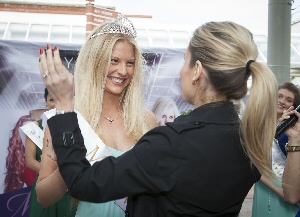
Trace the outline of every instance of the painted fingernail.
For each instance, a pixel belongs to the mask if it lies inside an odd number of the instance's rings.
[[[44,51],[42,51],[44,50],[40,48],[40,54],[43,54]]]
[[[50,49],[51,48],[49,44],[47,44],[47,49]]]
[[[56,45],[54,48],[54,51],[57,51],[58,49],[58,47]]]

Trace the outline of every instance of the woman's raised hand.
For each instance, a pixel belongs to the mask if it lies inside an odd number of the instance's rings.
[[[298,121],[295,124],[295,125],[286,130],[286,134],[289,138],[289,144],[291,145],[292,143],[296,145],[300,144],[300,113],[295,110],[293,106],[291,106],[288,110],[284,111],[282,116],[279,120],[280,122],[286,119],[290,118],[291,115],[295,115],[298,117]]]
[[[60,110],[69,111],[74,111],[74,80],[73,76],[66,68],[63,64],[61,60],[58,47],[56,47],[52,50],[50,45],[48,43],[46,51],[44,49],[40,49],[40,71],[44,82],[48,90],[50,95],[54,99],[56,109]]]

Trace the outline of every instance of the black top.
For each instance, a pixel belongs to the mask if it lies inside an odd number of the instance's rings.
[[[260,174],[254,166],[251,167],[249,159],[246,155],[240,141],[239,119],[231,102],[218,102],[204,105],[192,111],[189,115],[178,117],[174,123],[169,123],[165,126],[155,128],[144,135],[133,148],[118,158],[109,157],[91,166],[85,157],[86,151],[78,124],[76,112],[55,116],[48,121],[53,143],[58,159],[58,166],[72,196],[82,201],[99,202],[104,202],[129,196],[127,210],[130,216],[140,217],[149,216],[237,216],[241,208],[243,201],[253,184],[260,179]]]

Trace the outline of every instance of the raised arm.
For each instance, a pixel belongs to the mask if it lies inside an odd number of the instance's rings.
[[[293,111],[293,112],[298,118],[298,120],[295,125],[286,131],[287,136],[288,135],[289,139],[288,146],[292,147],[288,153],[285,170],[284,169],[283,180],[283,191],[285,199],[291,203],[299,203],[300,201],[300,113]],[[290,114],[292,113],[288,112],[284,115],[292,115]]]
[[[42,152],[42,156],[41,167],[38,180],[36,186],[36,190],[38,197],[38,202],[44,207],[48,207],[60,200],[66,192],[67,188],[64,182],[58,169],[56,160],[56,156],[53,150],[50,133],[47,126],[44,137],[44,144]]]
[[[287,158],[286,165],[283,177],[283,187],[284,197],[291,203],[299,203],[300,201],[300,152],[295,152],[291,153],[290,151]],[[290,143],[291,147],[294,143]]]
[[[144,193],[153,193],[166,192],[173,188],[177,179],[179,172],[180,159],[179,154],[170,144],[174,143],[177,138],[176,136],[168,137],[166,132],[160,130],[172,131],[170,127],[157,128],[150,131],[130,150],[118,158],[108,157],[91,165],[86,158],[86,151],[78,124],[76,112],[69,113],[55,116],[48,120],[48,124],[50,129],[54,148],[57,155],[58,163],[60,171],[68,187],[70,195],[82,201],[99,202],[104,202],[125,197],[129,195]]]

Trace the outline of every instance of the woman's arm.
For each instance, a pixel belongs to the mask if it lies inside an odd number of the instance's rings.
[[[36,152],[37,148],[35,143],[27,136],[26,137],[25,155],[26,163],[27,167],[36,172],[39,173],[40,167],[40,163],[36,158]],[[37,121],[36,124],[38,124]]]
[[[288,152],[288,153],[285,170],[284,170],[282,182],[283,182],[283,193],[286,200],[293,204],[298,203],[300,202],[300,154],[299,150],[294,152]],[[288,146],[294,146],[295,148],[299,148],[300,146],[300,113],[295,110],[293,106],[283,113],[283,115],[280,119],[280,122],[286,119],[290,118],[291,115],[295,114],[298,118],[298,120],[293,127],[290,127],[286,132],[286,133],[289,138]]]
[[[260,181],[264,184],[270,189],[275,192],[278,196],[284,200],[285,200],[282,188],[279,187],[275,185],[273,181],[263,176],[262,175]]]
[[[44,144],[42,152],[42,156],[41,167],[38,180],[36,186],[36,190],[38,198],[38,202],[44,207],[48,207],[60,200],[66,192],[67,188],[62,178],[58,169],[56,160],[56,156],[53,150],[51,138],[48,127],[47,126],[45,133],[44,140]]]
[[[286,165],[283,176],[283,192],[286,199],[287,200],[291,203],[295,204],[300,202],[300,152],[289,152],[287,158]],[[289,140],[289,143],[292,147],[292,142],[291,144]]]
[[[76,113],[72,112],[61,115],[57,115],[49,119],[48,123],[51,133],[54,148],[57,155],[59,169],[68,187],[70,195],[82,201],[86,201],[99,203],[121,198],[128,196],[143,193],[156,193],[169,191],[176,185],[177,177],[180,172],[180,163],[181,159],[180,155],[172,144],[177,144],[178,140],[177,135],[173,129],[169,127],[156,128],[145,134],[137,144],[133,148],[117,158],[111,156],[95,163],[91,166],[86,157],[87,151],[79,127]]]

